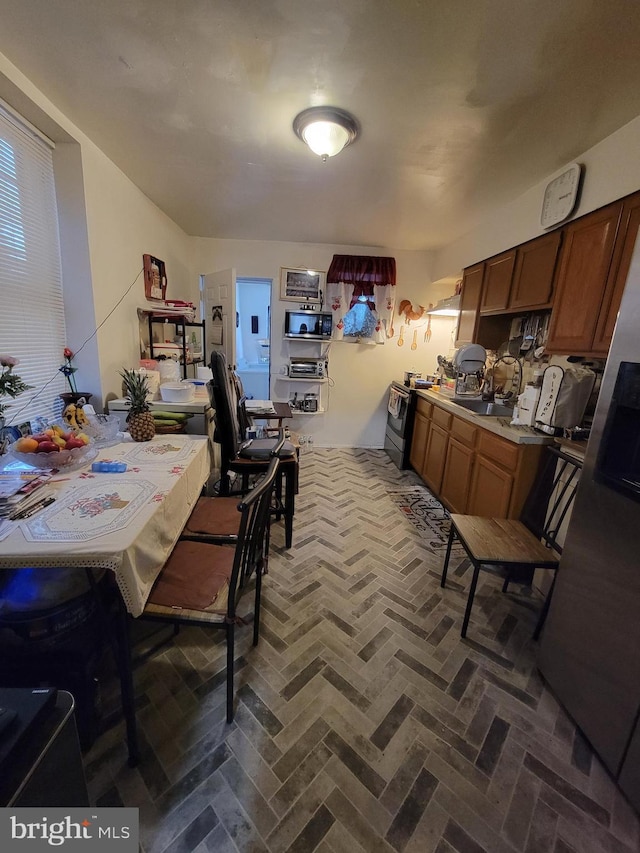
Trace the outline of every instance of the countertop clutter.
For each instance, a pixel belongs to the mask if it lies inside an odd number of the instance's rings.
[[[517,444],[536,444],[543,445],[553,443],[553,437],[537,432],[531,427],[513,426],[509,424],[510,416],[492,416],[482,415],[466,408],[444,394],[430,390],[417,390],[417,395],[452,414],[478,426],[485,430]]]

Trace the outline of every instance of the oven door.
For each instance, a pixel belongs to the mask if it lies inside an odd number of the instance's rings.
[[[389,391],[389,397],[387,419],[387,432],[393,432],[399,440],[405,438],[410,402],[410,393],[402,386],[392,384]]]

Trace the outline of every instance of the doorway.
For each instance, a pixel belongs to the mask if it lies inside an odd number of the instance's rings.
[[[237,370],[248,398],[265,400],[270,398],[270,330],[272,281],[268,279],[236,277],[236,350]]]

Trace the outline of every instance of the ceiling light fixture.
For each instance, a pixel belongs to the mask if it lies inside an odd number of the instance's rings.
[[[335,107],[324,107],[320,106],[306,109],[297,115],[293,122],[293,129],[297,136],[310,147],[312,151],[321,157],[324,162],[330,157],[334,156],[355,140],[360,132],[356,119],[346,111]]]

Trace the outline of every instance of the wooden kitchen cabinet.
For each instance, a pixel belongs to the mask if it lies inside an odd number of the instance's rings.
[[[430,426],[424,462],[421,475],[426,484],[437,497],[440,494],[448,441],[448,431],[444,428],[432,421]]]
[[[545,445],[541,444],[516,443],[496,434],[476,423],[452,414],[437,403],[418,398],[419,402],[431,405],[430,419],[418,408],[411,452],[412,465],[432,492],[452,512],[491,517],[518,518],[525,500],[536,477]]]
[[[562,230],[557,230],[518,247],[510,292],[508,308],[531,311],[549,309],[552,305],[555,275],[562,237]]]
[[[481,455],[477,455],[468,499],[466,512],[470,515],[486,517],[505,518],[509,517],[509,511],[514,478],[510,472],[501,468]]]
[[[418,474],[421,474],[424,464],[431,417],[432,404],[422,398],[418,398],[417,403],[412,440],[409,459],[411,465]]]
[[[474,450],[450,436],[448,442],[440,495],[441,500],[450,511],[456,513],[466,513],[469,493],[468,485],[471,480],[474,463]]]
[[[458,513],[466,512],[467,503],[474,461],[474,450],[476,435],[478,431],[474,425],[459,417],[453,416],[449,428],[449,435],[440,493],[442,501],[450,511]]]
[[[516,257],[516,250],[514,249],[491,258],[484,262],[483,284],[480,309],[481,313],[504,310],[508,307],[512,280]]]
[[[456,339],[456,346],[476,341],[476,336],[484,271],[484,261],[464,270],[461,297],[460,312],[458,320]]]
[[[613,257],[615,240],[624,202],[619,201],[580,218],[569,224],[564,230],[564,244],[561,254],[557,286],[546,348],[548,352],[571,354],[588,354],[594,351],[595,339]],[[606,335],[603,329],[600,333],[603,341]]]
[[[593,352],[606,355],[610,347],[617,316],[627,279],[640,225],[640,191],[624,200],[614,251],[614,254],[600,310],[592,347]]]

